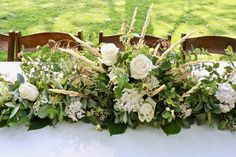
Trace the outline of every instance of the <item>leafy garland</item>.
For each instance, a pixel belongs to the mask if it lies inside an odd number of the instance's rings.
[[[35,60],[23,54],[21,67],[26,77],[26,80],[22,75],[18,74],[16,82],[8,82],[2,77],[0,81],[0,127],[6,126],[11,127],[24,124],[31,130],[38,129],[50,125],[54,126],[58,123],[64,121],[81,121],[95,124],[97,131],[107,127],[111,135],[116,134],[123,133],[127,127],[135,128],[141,125],[149,125],[158,128],[162,128],[167,135],[179,133],[182,127],[188,128],[195,122],[198,124],[208,124],[211,126],[217,125],[219,129],[223,129],[228,128],[235,131],[236,125],[236,110],[235,108],[236,96],[235,86],[232,81],[236,72],[233,63],[226,67],[222,75],[215,70],[219,67],[219,63],[214,62],[210,65],[204,63],[209,61],[199,61],[196,54],[194,59],[191,54],[186,54],[185,61],[177,49],[174,53],[173,51],[176,47],[192,34],[191,33],[178,41],[160,55],[160,44],[154,49],[145,45],[144,38],[149,23],[151,18],[151,6],[147,14],[147,17],[140,38],[137,44],[131,45],[131,39],[138,34],[133,33],[133,29],[135,22],[137,11],[136,7],[131,23],[126,34],[127,22],[122,25],[121,31],[124,35],[120,38],[125,47],[124,51],[119,50],[115,45],[110,43],[101,45],[100,51],[77,38],[72,36],[85,50],[79,51],[77,49],[59,48],[60,43],[54,43],[52,50],[47,47],[41,47]],[[208,75],[200,78],[197,74],[191,71],[197,66],[208,71]]]

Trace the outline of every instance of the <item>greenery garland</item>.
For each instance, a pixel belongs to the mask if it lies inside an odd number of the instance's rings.
[[[223,74],[218,74],[217,69],[220,63],[214,62],[210,65],[204,63],[210,61],[199,61],[196,54],[194,59],[191,54],[187,54],[184,61],[181,54],[175,48],[188,37],[191,33],[167,49],[163,48],[165,52],[160,56],[160,45],[155,49],[149,47],[145,45],[144,38],[150,19],[150,8],[138,43],[131,46],[130,40],[138,34],[133,33],[133,29],[137,12],[136,7],[129,30],[120,38],[125,47],[124,51],[120,51],[113,43],[99,45],[99,50],[82,41],[76,37],[72,36],[78,43],[86,49],[81,51],[75,49],[63,48],[59,47],[60,43],[54,43],[54,47],[50,49],[46,46],[39,49],[35,60],[23,54],[21,67],[26,77],[18,74],[16,82],[9,82],[2,77],[0,81],[0,127],[9,126],[26,125],[31,130],[38,129],[49,125],[53,126],[62,121],[69,121],[74,122],[81,121],[95,124],[98,131],[106,127],[111,135],[116,134],[123,133],[127,127],[135,128],[141,125],[150,125],[157,128],[162,128],[167,135],[179,133],[182,127],[188,128],[195,122],[198,124],[209,124],[211,127],[217,124],[219,129],[223,129],[228,128],[235,131],[236,113],[235,105],[236,99],[236,93],[233,79],[235,74],[234,65],[225,67]],[[199,66],[207,71],[208,75],[201,77],[194,73],[193,68]],[[124,23],[121,28],[122,32],[126,32],[127,24]]]

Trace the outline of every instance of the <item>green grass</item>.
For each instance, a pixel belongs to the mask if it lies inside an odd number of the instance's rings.
[[[148,34],[151,34],[165,37],[168,32],[173,34],[173,41],[177,40],[182,32],[188,32],[194,29],[201,29],[196,35],[202,34],[215,35],[224,35],[232,37],[236,37],[236,0],[197,0],[199,1],[191,0],[0,0],[0,33],[7,33],[8,31],[15,30],[21,31],[23,35],[45,31],[59,31],[76,33],[79,30],[84,30],[84,37],[95,36],[95,38],[101,29],[107,34],[117,33],[119,30],[123,20],[130,20],[135,6],[138,7],[137,21],[135,27],[136,32],[140,32],[143,24],[145,20],[146,12],[150,4],[154,2],[154,6],[152,14],[152,21],[148,29]],[[1,53],[0,60],[4,59]]]

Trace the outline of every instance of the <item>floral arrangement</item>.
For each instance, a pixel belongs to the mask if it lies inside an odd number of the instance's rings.
[[[150,20],[151,7],[149,8],[142,32],[139,36],[140,40],[137,44],[130,43],[132,38],[139,35],[133,33],[137,8],[135,9],[133,17],[129,27],[124,23],[121,29],[123,35],[120,39],[126,48],[122,51],[118,49],[115,44],[110,43],[99,45],[99,48],[95,48],[72,35],[72,36],[84,50],[79,51],[75,48],[61,48],[60,43],[55,43],[50,40],[50,49],[47,47],[41,47],[35,60],[23,54],[21,67],[24,73],[25,78],[19,73],[15,82],[9,82],[2,77],[0,81],[0,127],[6,126],[10,127],[22,124],[28,126],[30,130],[38,129],[49,125],[54,126],[58,123],[64,121],[69,121],[74,122],[81,121],[94,124],[97,130],[108,129],[111,135],[123,133],[128,127],[135,128],[141,125],[149,125],[157,128],[161,128],[167,135],[179,133],[182,127],[189,128],[193,123],[202,124],[217,125],[219,129],[236,129],[236,110],[235,106],[236,98],[236,87],[233,82],[236,71],[233,62],[226,67],[222,75],[215,70],[219,67],[219,63],[211,61],[199,61],[197,55],[186,54],[184,58],[176,47],[192,34],[192,32],[168,48],[161,54],[159,53],[160,45],[155,48],[150,48],[145,45],[144,37]],[[197,66],[207,71],[208,75],[200,78],[192,69]],[[212,65],[205,64],[205,62],[211,62]]]

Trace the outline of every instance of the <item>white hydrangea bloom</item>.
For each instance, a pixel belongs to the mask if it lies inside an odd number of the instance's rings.
[[[234,89],[232,88],[231,84],[227,83],[221,83],[221,85],[220,83],[217,91],[215,95],[218,100],[219,100],[221,104],[220,105],[220,110],[224,113],[228,112],[235,107],[236,97],[236,93]]]
[[[236,106],[233,104],[234,105],[230,104],[232,105],[228,104],[220,104],[219,106],[222,113],[227,113],[228,112]]]
[[[132,112],[138,112],[140,108],[140,107],[143,103],[144,101],[143,96],[144,95],[140,93],[135,89],[124,89],[123,92],[122,96],[119,100],[115,100],[117,101],[114,107],[117,110],[123,110],[128,112],[129,114],[132,110]]]
[[[77,121],[85,116],[84,114],[85,112],[82,108],[82,103],[80,102],[80,98],[78,97],[73,97],[71,98],[70,99],[70,104],[66,106],[65,111],[69,118],[70,118],[74,121]]]

